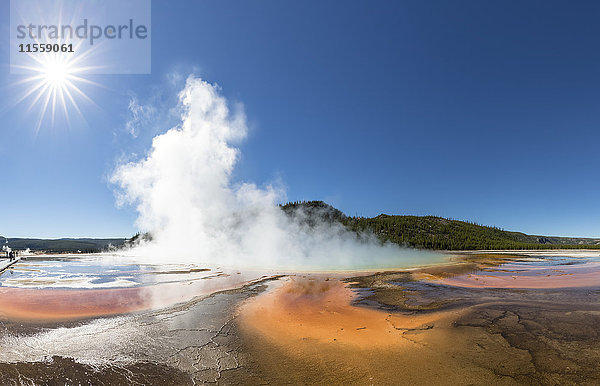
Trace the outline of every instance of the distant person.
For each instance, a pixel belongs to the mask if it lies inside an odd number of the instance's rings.
[[[9,253],[9,259],[11,262],[14,258],[14,254],[11,250]]]

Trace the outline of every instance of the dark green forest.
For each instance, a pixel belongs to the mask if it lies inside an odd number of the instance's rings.
[[[0,245],[6,244],[13,249],[24,250],[28,248],[32,251],[43,251],[53,253],[75,252],[90,253],[101,252],[111,245],[116,247],[121,245],[125,242],[126,238],[118,239],[103,239],[81,238],[44,239],[24,238],[7,238],[0,236]]]
[[[600,239],[559,237],[528,235],[523,233],[507,231],[495,227],[485,226],[473,223],[431,216],[391,215],[382,214],[372,218],[347,216],[337,209],[321,201],[310,201],[289,203],[281,206],[288,215],[294,216],[294,212],[309,214],[300,218],[316,216],[328,221],[338,221],[349,229],[358,233],[365,232],[372,232],[383,242],[389,241],[404,246],[428,249],[449,250],[511,249],[600,249]],[[318,221],[313,218],[312,223]]]

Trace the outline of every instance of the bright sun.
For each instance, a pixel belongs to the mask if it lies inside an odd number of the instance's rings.
[[[78,102],[82,100],[96,105],[80,88],[81,83],[91,84],[97,86],[101,85],[84,78],[83,75],[91,68],[79,65],[82,56],[75,57],[71,54],[59,52],[55,53],[46,53],[42,55],[31,55],[32,65],[18,67],[28,73],[17,83],[27,85],[16,103],[29,101],[28,112],[38,107],[39,111],[36,128],[36,134],[47,116],[51,119],[50,123],[53,127],[58,111],[64,116],[66,122],[70,125],[69,114],[75,112],[83,118]]]
[[[47,82],[50,83],[51,87],[62,87],[65,83],[69,74],[69,70],[68,66],[64,63],[56,62],[58,63],[49,63],[45,69],[44,74]]]

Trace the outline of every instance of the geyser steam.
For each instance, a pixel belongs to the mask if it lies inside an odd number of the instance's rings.
[[[179,95],[181,106],[181,124],[155,137],[146,158],[118,166],[111,181],[119,186],[119,201],[135,205],[139,214],[137,225],[143,231],[151,231],[153,240],[136,247],[131,253],[137,256],[146,256],[167,261],[186,261],[213,265],[282,269],[361,269],[379,267],[395,267],[431,263],[440,259],[440,255],[401,248],[389,244],[382,246],[372,237],[358,237],[338,223],[319,223],[311,227],[288,216],[276,205],[285,199],[285,193],[280,189],[270,186],[264,189],[250,183],[237,184],[232,182],[231,175],[239,156],[239,150],[234,146],[247,135],[246,119],[241,109],[231,110],[216,86],[191,75]]]

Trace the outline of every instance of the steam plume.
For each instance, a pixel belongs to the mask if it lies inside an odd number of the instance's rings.
[[[251,183],[232,183],[232,172],[239,157],[239,150],[234,146],[247,136],[246,118],[241,108],[231,109],[217,87],[191,75],[179,95],[181,106],[181,123],[155,138],[147,155],[142,160],[117,166],[111,181],[118,186],[120,202],[135,205],[138,212],[137,226],[143,231],[152,231],[153,240],[137,247],[130,253],[168,261],[185,261],[225,266],[236,266],[281,269],[358,269],[362,268],[402,266],[432,262],[440,257],[434,254],[402,249],[390,244],[382,246],[373,239],[360,238],[337,223],[319,223],[309,226],[284,214],[276,204],[285,200],[285,192],[273,186],[261,188]]]

